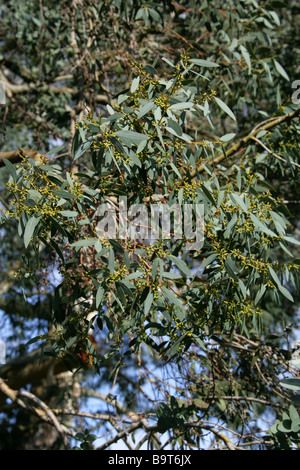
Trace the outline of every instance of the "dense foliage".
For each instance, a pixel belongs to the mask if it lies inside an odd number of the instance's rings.
[[[298,389],[298,362],[290,362],[291,346],[297,332],[299,292],[299,103],[296,98],[299,10],[296,2],[264,1],[216,1],[160,2],[76,0],[53,3],[45,0],[11,1],[1,5],[0,54],[0,80],[5,83],[6,103],[2,108],[1,191],[1,291],[2,329],[8,352],[8,363],[0,369],[1,392],[13,402],[2,401],[3,425],[0,429],[2,448],[64,448],[81,441],[81,448],[108,448],[116,442],[131,448],[240,448],[297,448],[300,436],[298,402],[288,391]],[[37,429],[31,416],[26,402],[35,404],[35,412],[43,424]],[[93,412],[90,396],[97,400],[97,412]],[[51,437],[47,434],[45,422],[52,425]]]

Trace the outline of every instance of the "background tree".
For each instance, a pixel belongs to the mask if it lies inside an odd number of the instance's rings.
[[[298,319],[299,225],[299,106],[291,84],[297,80],[299,9],[296,2],[267,1],[179,2],[77,1],[53,3],[45,0],[11,1],[1,4],[1,82],[5,84],[6,104],[1,107],[2,242],[1,247],[1,335],[7,346],[7,364],[1,368],[1,445],[3,449],[47,448],[92,447],[104,449],[121,442],[129,448],[194,448],[213,447],[269,449],[298,446],[299,416],[280,380],[298,372],[289,359]],[[174,220],[171,239],[160,236],[154,244],[144,239],[109,239],[99,235],[100,209],[106,203],[121,217],[120,196],[131,205],[142,204],[147,209],[159,202],[163,208],[186,204],[203,206],[204,244],[199,250],[187,250],[188,237],[176,238]],[[288,412],[294,433],[282,433]]]

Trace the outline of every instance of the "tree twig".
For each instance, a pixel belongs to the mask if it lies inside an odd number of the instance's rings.
[[[258,133],[263,130],[267,130],[272,128],[286,121],[292,120],[300,115],[300,108],[291,112],[282,116],[272,118],[262,122],[258,125],[247,135],[241,139],[235,144],[226,151],[211,161],[211,164],[218,164],[229,157],[233,158],[237,157],[245,146],[251,139],[255,138]],[[190,173],[190,177],[195,179],[197,173],[201,173],[205,171],[205,166],[201,165],[196,169],[192,170]]]
[[[52,410],[41,400],[37,397],[31,393],[26,391],[16,391],[12,389],[6,384],[4,380],[0,378],[0,391],[4,394],[20,407],[36,414],[39,418],[48,423],[50,422],[55,428],[60,436],[64,445],[65,449],[70,449],[70,445],[65,431],[60,424]],[[28,399],[38,406],[38,408],[29,406],[19,397],[23,397]]]
[[[275,153],[270,149],[260,140],[257,137],[253,136],[251,138],[260,145],[269,153],[279,160],[283,162],[288,164],[289,163],[292,165],[297,167],[300,168],[300,165],[295,162],[292,161],[288,162],[282,157]]]
[[[38,397],[27,391],[19,391],[17,396],[21,396],[26,398],[33,402],[36,405],[44,412],[48,419],[44,420],[46,421],[50,421],[53,425],[60,436],[62,440],[64,447],[69,450],[70,449],[70,445],[67,437],[63,429],[52,410],[41,400]]]

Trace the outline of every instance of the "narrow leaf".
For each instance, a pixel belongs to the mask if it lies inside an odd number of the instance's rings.
[[[300,391],[300,379],[298,378],[286,378],[288,379],[284,379],[279,383],[284,387],[292,390],[299,391]]]
[[[215,98],[215,99],[220,108],[228,115],[234,120],[236,121],[236,119],[232,111],[231,110],[220,98],[216,97]]]
[[[100,285],[97,290],[96,297],[96,308],[98,308],[101,302],[105,291],[103,287]]]
[[[288,75],[284,69],[279,62],[274,59],[274,64],[277,71],[285,80],[289,81],[290,79]]]
[[[25,228],[24,237],[24,244],[26,248],[27,248],[33,235],[34,231],[36,227],[39,222],[40,218],[36,218],[35,216],[32,216],[28,221]]]
[[[190,270],[184,261],[181,259],[172,255],[167,255],[167,259],[173,262],[175,262],[174,263],[180,271],[188,276],[190,276],[192,275]]]
[[[138,118],[139,119],[143,117],[146,114],[155,106],[155,103],[152,101],[150,101],[142,106],[139,111],[137,116]]]
[[[153,300],[154,296],[152,291],[151,290],[148,294],[144,303],[144,314],[147,315],[150,310]]]
[[[178,297],[168,289],[166,287],[162,286],[162,291],[166,298],[169,300],[171,304],[178,305],[176,306],[182,307],[182,305]]]
[[[139,85],[140,81],[140,77],[137,77],[133,79],[131,85],[131,90],[130,88],[131,93],[134,93],[137,89]]]
[[[17,175],[16,170],[14,166],[10,161],[5,158],[1,159],[7,168],[9,172],[12,177],[13,181],[16,182],[17,180]]]
[[[219,65],[213,62],[208,60],[198,59],[191,59],[191,63],[192,63],[199,66],[206,67],[219,67]]]

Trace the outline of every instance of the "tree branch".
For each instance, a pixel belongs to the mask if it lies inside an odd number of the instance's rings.
[[[73,96],[77,96],[80,92],[77,87],[59,86],[47,83],[41,82],[36,82],[24,83],[19,85],[15,85],[9,82],[3,73],[0,70],[0,78],[5,84],[6,93],[10,98],[13,94],[26,93],[33,91],[37,91],[37,89],[39,93],[51,92],[57,94],[63,93],[67,93]],[[97,102],[101,102],[104,104],[108,104],[108,97],[103,94],[96,94],[94,98]],[[69,74],[64,76],[58,77],[53,81],[57,81],[64,80],[73,76]]]
[[[41,361],[41,349],[38,349],[24,356],[13,360],[0,368],[0,378],[5,381],[5,384],[10,388],[14,390],[18,390],[26,385],[45,379],[48,376],[50,369],[53,376],[69,370],[72,365],[62,360],[47,356]],[[0,406],[5,400],[5,396],[0,392]],[[76,367],[74,360],[74,367]]]
[[[70,446],[66,434],[67,430],[64,430],[51,409],[41,400],[37,397],[31,393],[26,391],[16,391],[12,389],[0,378],[0,389],[3,394],[7,397],[11,399],[13,403],[15,403],[22,408],[33,413],[37,416],[44,421],[53,425],[57,431],[61,438],[65,448],[70,450]],[[29,406],[19,397],[23,397],[28,399],[38,406],[38,408]]]
[[[269,153],[275,157],[277,159],[283,162],[288,164],[288,162],[282,157],[275,153],[270,149],[260,140],[256,137],[254,136],[250,137],[261,146]],[[290,160],[290,164],[299,168],[300,168],[300,165],[295,162],[291,161]]]
[[[261,131],[270,129],[286,121],[288,121],[300,116],[300,108],[292,112],[282,116],[272,118],[262,122],[258,125],[247,135],[231,147],[226,151],[211,161],[212,164],[218,164],[224,160],[230,157],[234,158],[238,156],[249,141],[256,137],[257,133]],[[191,179],[196,177],[197,173],[201,173],[205,171],[205,167],[201,165],[196,169],[191,171],[190,174]]]
[[[138,429],[142,428],[146,431],[149,432],[154,431],[156,430],[156,426],[149,426],[146,420],[142,419],[138,422],[136,422],[132,424],[126,428],[118,432],[117,435],[108,440],[103,444],[96,449],[97,450],[102,450],[106,449],[112,444],[118,441],[119,440],[124,438]]]
[[[21,162],[23,158],[28,157],[34,159],[39,159],[41,155],[40,153],[35,150],[31,149],[26,149],[20,148],[18,149],[17,149],[5,152],[3,151],[0,152],[0,167],[2,167],[5,165],[3,161],[3,159],[5,159],[9,160],[13,164]]]
[[[55,428],[60,436],[64,445],[65,448],[69,450],[70,446],[66,435],[63,429],[52,410],[41,400],[37,397],[31,393],[26,391],[19,391],[17,396],[21,396],[24,397],[28,399],[38,406],[44,413],[45,416],[44,421],[46,421],[52,423]],[[38,416],[41,416],[40,412]]]

